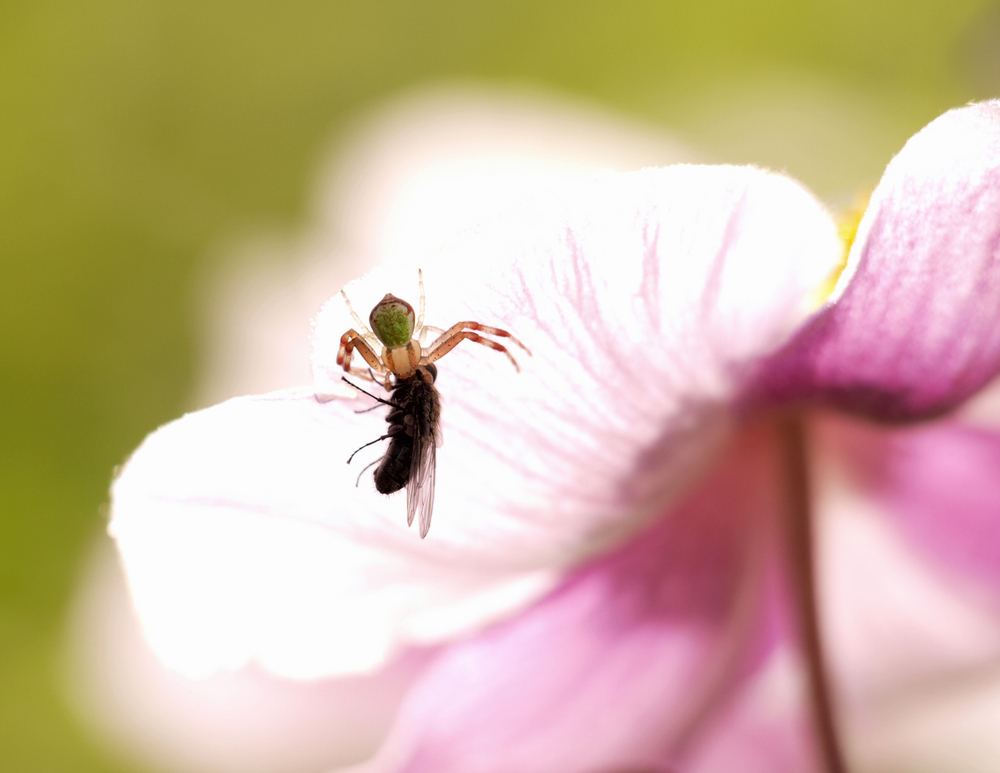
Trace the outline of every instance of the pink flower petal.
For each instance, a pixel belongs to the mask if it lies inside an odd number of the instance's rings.
[[[721,707],[683,770],[688,773],[820,773],[822,769],[817,752],[814,731],[809,721],[801,662],[785,648],[778,648],[726,706]]]
[[[384,430],[379,413],[356,415],[370,400],[318,402],[308,390],[237,399],[181,419],[149,436],[115,484],[112,527],[147,636],[163,658],[192,676],[256,661],[275,673],[303,678],[376,670],[403,646],[439,642],[509,614],[545,594],[567,569],[628,538],[683,494],[733,431],[732,399],[759,358],[782,344],[809,312],[809,296],[838,262],[839,248],[830,218],[810,195],[788,179],[745,167],[676,167],[624,175],[606,174],[552,202],[534,202],[471,233],[422,263],[428,293],[427,322],[444,327],[469,318],[506,327],[533,349],[534,358],[519,352],[520,374],[500,355],[466,342],[440,362],[444,445],[438,453],[438,489],[431,537],[422,542],[406,527],[403,501],[376,494],[367,475],[356,485],[359,468],[381,453],[371,448],[348,467],[348,455]],[[340,337],[353,323],[339,297],[317,319],[314,360],[318,392],[326,393],[339,379],[334,360]],[[376,272],[347,288],[362,314],[388,290],[415,302],[415,265]]]
[[[953,422],[940,422],[889,432],[860,425],[841,425],[839,431],[827,433],[851,466],[854,475],[866,492],[903,530],[914,546],[952,576],[970,579],[979,584],[981,592],[989,592],[1000,611],[1000,433]]]
[[[769,401],[818,401],[887,421],[939,414],[965,400],[1000,371],[1000,102],[992,101],[949,111],[915,135],[889,165],[869,205],[853,247],[849,267],[841,279],[842,297],[819,315],[763,369],[757,393]]]
[[[926,770],[965,770],[988,749],[992,736],[977,728],[976,694],[992,677],[1000,656],[1000,619],[996,590],[983,582],[982,575],[963,565],[962,554],[974,558],[979,547],[972,541],[984,534],[975,518],[983,509],[965,507],[985,495],[996,505],[995,463],[991,470],[975,431],[946,422],[909,428],[889,427],[828,414],[809,423],[815,456],[813,483],[816,494],[820,606],[844,733],[853,762],[860,769],[911,769],[899,760],[915,760],[914,747],[933,762]],[[928,723],[915,717],[929,707],[954,707],[937,732],[927,733]],[[933,528],[925,534],[916,534],[910,519],[921,519],[930,514]],[[962,704],[968,712],[962,734],[953,733]]]
[[[723,461],[682,503],[625,545],[575,572],[560,589],[527,611],[445,651],[411,692],[391,736],[374,762],[362,770],[450,773],[671,770],[692,751],[705,727],[758,658],[767,615],[765,562],[773,544],[776,513],[783,503],[775,449],[766,430],[745,433]],[[788,757],[788,749],[775,749],[774,763]],[[783,714],[788,702],[776,708]]]

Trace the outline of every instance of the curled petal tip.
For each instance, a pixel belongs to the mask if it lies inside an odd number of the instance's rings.
[[[1000,207],[1000,101],[991,101],[949,111],[916,134],[890,163],[863,218],[842,283],[846,285],[840,298],[813,318],[790,343],[762,365],[754,397],[765,402],[805,401],[825,403],[879,420],[896,421],[930,418],[954,408],[1000,372]]]

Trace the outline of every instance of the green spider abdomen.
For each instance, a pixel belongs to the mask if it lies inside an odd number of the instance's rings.
[[[390,294],[386,294],[382,300],[372,309],[369,320],[372,329],[381,342],[389,349],[405,346],[412,338],[415,325],[415,318],[414,311],[411,305],[405,301]]]

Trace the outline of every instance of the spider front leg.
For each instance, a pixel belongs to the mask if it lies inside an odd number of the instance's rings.
[[[345,372],[355,375],[359,375],[352,367],[352,354],[356,349],[373,370],[381,374],[386,373],[386,369],[381,360],[362,335],[352,328],[345,332],[341,339],[336,360],[337,365],[341,366]]]
[[[354,309],[344,289],[342,289],[341,293],[347,309],[354,320],[357,327],[354,332],[358,330],[363,331],[359,334],[376,352],[381,344],[376,335],[366,326],[364,322]]]
[[[505,330],[485,325],[472,321],[463,321],[452,326],[433,342],[425,355],[421,359],[420,364],[425,365],[435,362],[453,349],[463,340],[469,340],[478,343],[505,354],[514,366],[516,370],[520,370],[516,360],[506,347],[473,331],[480,331],[486,334],[510,339],[514,343],[520,347],[530,356],[530,350],[516,338]]]

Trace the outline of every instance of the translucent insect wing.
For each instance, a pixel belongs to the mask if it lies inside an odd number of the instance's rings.
[[[429,531],[433,510],[436,486],[436,444],[430,439],[422,468],[418,507],[419,513],[419,528],[421,538],[425,537]]]
[[[421,538],[425,537],[429,530],[433,511],[436,471],[436,453],[435,432],[425,432],[415,434],[409,479],[407,485],[407,525],[412,525],[415,517],[419,511],[419,530]]]

